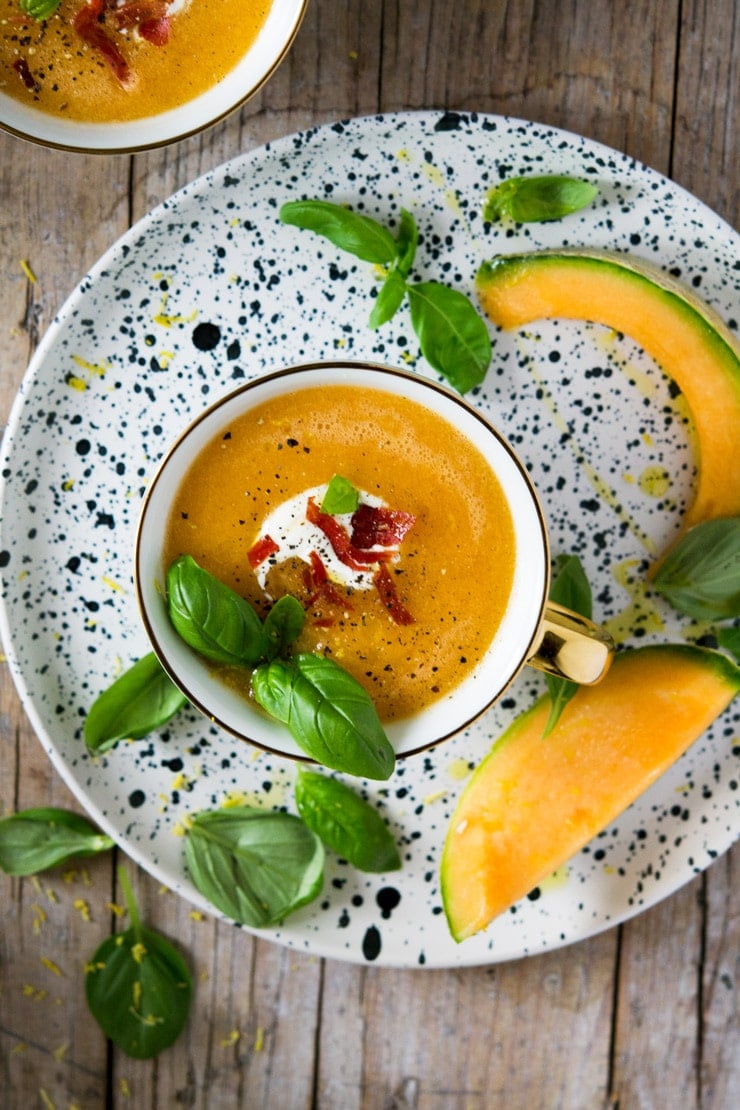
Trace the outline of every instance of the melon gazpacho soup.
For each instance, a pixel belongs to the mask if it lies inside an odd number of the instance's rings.
[[[87,122],[128,121],[154,115],[186,103],[214,85],[238,63],[256,37],[270,8],[270,0],[64,0],[41,22],[23,13],[19,0],[0,0],[0,80],[3,91],[20,101],[28,103],[54,115]]]
[[[486,654],[505,612],[514,577],[515,537],[510,509],[498,479],[480,451],[443,418],[408,398],[358,386],[313,386],[266,401],[229,423],[195,458],[178,489],[166,527],[165,566],[187,554],[263,612],[286,592],[300,599],[308,615],[294,650],[327,654],[364,685],[385,723],[414,715],[455,688]],[[337,475],[358,503],[346,511],[329,512],[325,492]],[[247,692],[244,675],[222,671],[224,680]]]

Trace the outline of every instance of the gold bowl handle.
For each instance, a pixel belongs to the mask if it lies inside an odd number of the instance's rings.
[[[598,683],[606,674],[612,661],[615,644],[608,632],[575,612],[549,601],[545,609],[534,653],[528,658],[527,663],[537,669],[582,685],[592,685]]]

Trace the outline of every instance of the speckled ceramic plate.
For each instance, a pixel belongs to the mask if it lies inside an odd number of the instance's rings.
[[[166,446],[196,412],[244,380],[295,362],[337,357],[376,360],[432,374],[420,357],[406,308],[377,333],[366,326],[376,276],[371,267],[276,219],[280,202],[301,196],[330,197],[393,224],[402,205],[415,213],[422,234],[415,276],[439,279],[470,293],[479,262],[497,252],[583,244],[629,251],[681,276],[727,319],[738,320],[738,237],[718,217],[680,188],[621,154],[553,128],[497,117],[416,112],[343,122],[288,137],[226,164],[166,201],[115,244],[71,297],[43,341],[23,383],[4,443],[2,509],[3,632],[12,671],[30,718],[49,756],[91,815],[145,869],[205,910],[184,872],[182,830],[188,814],[238,799],[293,809],[293,766],[220,734],[197,714],[184,712],[163,732],[91,760],[80,736],[85,709],[113,677],[147,649],[131,585],[134,535],[143,490]],[[441,967],[485,963],[533,954],[591,935],[650,906],[691,878],[731,844],[740,826],[736,771],[738,710],[727,712],[658,783],[561,871],[480,935],[458,946],[449,938],[441,908],[438,863],[449,816],[470,770],[505,726],[543,689],[538,675],[526,674],[480,723],[454,740],[401,763],[388,784],[367,790],[388,817],[404,854],[402,872],[368,877],[331,857],[322,898],[267,935],[284,944],[321,955],[393,966]],[[474,401],[509,436],[531,469],[548,517],[554,552],[578,552],[594,587],[595,613],[625,643],[696,639],[709,631],[683,621],[641,587],[646,563],[674,536],[694,479],[691,432],[679,395],[635,344],[601,327],[556,321],[497,336],[493,366]],[[536,172],[583,174],[600,186],[594,206],[561,222],[492,228],[480,218],[485,189],[504,176]]]

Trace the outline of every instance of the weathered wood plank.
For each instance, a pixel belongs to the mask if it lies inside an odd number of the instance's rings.
[[[0,875],[0,978],[3,1016],[0,1037],[0,1079],[4,1106],[26,1106],[43,1089],[52,1101],[76,1101],[82,1106],[101,1105],[106,1089],[107,1047],[84,1002],[84,962],[110,930],[111,861],[108,857],[31,879],[12,880]],[[48,151],[0,135],[0,194],[3,199],[0,240],[3,319],[0,346],[0,406],[3,425],[27,362],[46,328],[76,283],[126,223],[128,174],[123,160],[104,161]],[[55,805],[80,810],[33,735],[12,684],[6,664],[0,669],[0,781],[3,814],[36,805]],[[20,265],[27,262],[36,280],[30,280]]]
[[[681,1105],[687,1109],[698,1106],[697,1068],[700,1037],[698,998],[702,942],[702,916],[699,898],[701,879],[697,879],[670,898],[630,922],[623,928],[611,1095],[616,1106],[646,1108],[659,1105],[665,1096],[666,1077],[670,1076],[671,1089],[682,1092]]]
[[[671,176],[706,202],[736,229],[740,223],[740,177],[738,157],[738,121],[740,117],[740,51],[736,48],[740,37],[740,10],[734,0],[690,0],[682,6],[680,50],[678,55],[674,143]]]
[[[670,144],[678,4],[643,0],[629,6],[629,26],[640,29],[639,34],[625,33],[624,9],[602,1],[586,5],[573,1],[545,6],[529,0],[491,5],[481,1],[462,5],[440,3],[387,5],[381,81],[381,108],[448,106],[463,110],[493,112],[558,125],[625,151],[660,170],[667,170]],[[415,64],[409,65],[409,44],[415,52]]]
[[[616,1025],[613,1094],[619,1105],[649,1107],[664,1100],[666,1075],[684,1092],[682,1106],[731,1106],[729,1080],[734,1066],[728,1058],[727,1045],[737,1038],[737,1015],[734,1000],[737,987],[737,895],[729,883],[733,860],[732,852],[724,862],[664,903],[624,927]],[[722,44],[738,20],[737,6],[730,2],[717,5],[690,3],[683,6],[679,40],[674,138],[668,172],[733,224],[740,214],[737,166],[737,59]],[[711,909],[702,894],[706,887],[713,893]],[[711,936],[710,957],[705,950],[707,932]]]
[[[500,1105],[564,1107],[601,1106],[606,1094],[616,933],[612,931],[575,947],[512,963],[457,971],[398,971],[347,967],[331,961],[326,965],[319,1052],[318,1105],[327,1110],[368,1110],[375,1107],[413,1107],[417,1110],[476,1110]]]
[[[703,878],[706,922],[700,986],[701,1010],[698,1084],[701,1110],[722,1110],[734,1106],[740,1086],[740,1006],[738,1002],[738,985],[740,981],[740,897],[738,879],[738,853],[736,849],[713,865]]]

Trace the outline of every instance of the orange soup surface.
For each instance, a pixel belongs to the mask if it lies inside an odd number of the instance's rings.
[[[127,121],[149,116],[185,104],[218,82],[238,63],[256,37],[269,11],[270,0],[179,0],[90,0],[61,0],[58,9],[43,23],[23,15],[18,0],[0,0],[0,87],[6,94],[54,115],[87,122]]]
[[[311,387],[268,401],[230,423],[194,460],[176,496],[166,530],[165,566],[186,553],[249,600],[263,615],[284,592],[298,597],[307,612],[304,627],[292,650],[328,654],[366,687],[384,722],[409,717],[452,690],[473,669],[489,647],[505,612],[513,580],[515,542],[511,512],[498,480],[482,453],[445,420],[411,400],[360,386]],[[321,504],[327,487],[334,475],[342,475],[361,495],[356,513],[323,514]],[[402,522],[400,542],[383,531],[388,520]],[[242,674],[226,678],[246,691],[250,682]],[[335,555],[340,548],[354,569]]]

